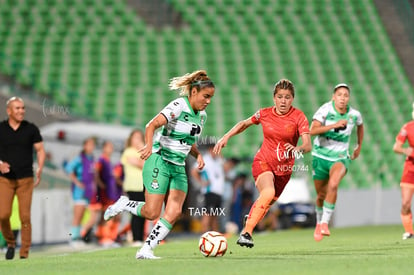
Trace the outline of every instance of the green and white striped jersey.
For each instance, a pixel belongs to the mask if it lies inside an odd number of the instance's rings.
[[[347,112],[343,115],[338,112],[337,111],[334,106],[334,101],[330,101],[321,106],[314,115],[312,119],[321,122],[322,126],[326,126],[334,124],[340,120],[344,119],[349,120],[345,128],[333,129],[325,133],[316,136],[313,143],[312,155],[324,159],[331,161],[336,161],[340,159],[345,159],[349,157],[348,148],[349,150],[350,137],[356,124],[358,126],[363,124],[362,116],[359,111],[349,106]]]
[[[152,152],[159,152],[164,160],[180,166],[184,166],[186,157],[189,153],[192,146],[201,134],[202,130],[207,118],[207,115],[205,111],[200,111],[195,113],[190,104],[187,97],[180,97],[170,102],[160,113],[164,115],[168,121],[154,137],[153,148]]]

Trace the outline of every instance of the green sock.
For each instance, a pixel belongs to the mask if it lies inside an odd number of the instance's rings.
[[[128,211],[129,212],[134,215],[142,217],[141,213],[141,209],[145,202],[139,201],[131,201],[131,199],[125,207],[124,210]]]

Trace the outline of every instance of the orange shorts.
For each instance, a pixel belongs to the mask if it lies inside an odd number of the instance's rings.
[[[401,184],[407,185],[407,184],[414,187],[414,171],[408,170],[409,169],[404,169],[402,175],[401,180]]]
[[[94,195],[90,200],[88,208],[91,210],[101,210],[102,208],[102,204],[99,200],[97,195]]]
[[[105,210],[116,201],[111,199],[106,195],[106,191],[101,189],[98,190],[98,195],[93,196],[90,201],[89,205],[89,209],[94,210]]]
[[[289,182],[291,175],[291,173],[280,175],[275,174],[275,170],[274,172],[267,163],[263,161],[255,160],[252,165],[252,174],[256,182],[258,180],[257,179],[262,173],[267,172],[272,172],[274,177],[273,183],[274,183],[275,192],[275,196],[276,198],[280,197],[280,196],[288,182]]]

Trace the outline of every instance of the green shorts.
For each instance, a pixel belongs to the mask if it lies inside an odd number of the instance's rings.
[[[154,153],[145,161],[143,169],[143,179],[144,185],[148,193],[153,194],[165,194],[171,189],[180,190],[187,193],[188,187],[187,174],[186,176],[185,166],[181,166],[173,164],[162,159],[161,155]]]
[[[349,158],[345,159],[341,159],[336,161],[331,161],[314,156],[313,155],[312,165],[313,169],[312,174],[313,179],[316,180],[324,180],[329,178],[329,172],[331,168],[336,162],[340,162],[343,163],[347,171],[351,161]]]

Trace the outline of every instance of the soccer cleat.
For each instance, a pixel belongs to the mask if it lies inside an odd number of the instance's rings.
[[[129,201],[128,197],[124,196],[121,196],[114,204],[108,207],[104,214],[104,220],[108,220],[113,217],[117,215],[122,212]]]
[[[326,236],[330,236],[330,232],[328,226],[328,224],[326,223],[321,223],[320,225],[321,235]]]
[[[253,240],[251,236],[248,232],[244,233],[245,234],[241,233],[239,237],[239,238],[236,243],[243,247],[244,246],[251,248],[255,245],[254,244]]]
[[[10,260],[14,258],[15,254],[15,248],[13,247],[8,247],[7,250],[5,257],[6,260]]]
[[[318,242],[322,240],[323,238],[323,236],[321,232],[321,224],[317,223],[314,231],[314,240]]]
[[[145,250],[141,249],[140,251],[139,249],[136,255],[136,259],[150,259],[152,260],[161,259],[161,257],[158,257],[154,255],[152,250],[148,250],[148,249]]]
[[[406,232],[404,234],[403,232],[402,239],[405,240],[410,239],[414,239],[414,235],[412,233]]]

